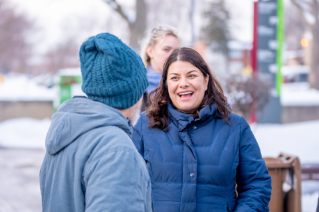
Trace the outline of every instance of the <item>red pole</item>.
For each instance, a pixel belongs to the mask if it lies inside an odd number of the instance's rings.
[[[254,6],[253,29],[253,47],[251,53],[251,62],[253,73],[256,73],[257,71],[257,58],[258,40],[258,30],[257,32],[258,26],[258,2],[254,2]]]
[[[253,72],[253,76],[252,76],[254,81],[253,86],[257,86],[255,77],[258,70],[257,59],[258,40],[258,2],[254,2],[254,7],[253,34],[253,45],[251,53],[251,64]],[[254,123],[257,122],[256,105],[255,99],[255,95],[256,94],[252,93],[253,98],[252,109],[250,112],[250,123]]]

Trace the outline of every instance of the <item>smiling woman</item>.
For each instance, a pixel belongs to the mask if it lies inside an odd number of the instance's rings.
[[[248,124],[244,118],[232,113],[227,104],[227,100],[217,79],[212,73],[203,59],[195,50],[188,48],[181,48],[173,51],[164,65],[162,78],[158,87],[149,95],[151,104],[147,111],[141,114],[140,118],[134,129],[132,139],[137,149],[146,162],[152,184],[153,203],[155,212],[159,211],[171,212],[184,211],[193,212],[198,211],[202,212],[215,211],[219,212],[230,211],[257,211],[264,212],[269,210],[268,205],[271,193],[271,179],[264,161],[261,156],[258,144]],[[236,193],[236,183],[238,195]]]
[[[207,89],[207,86],[209,78],[205,75],[195,66],[188,62],[181,61],[177,61],[172,63],[168,70],[167,89],[168,87],[169,96],[172,103],[178,110],[185,113],[192,114],[200,105]]]
[[[220,84],[209,68],[207,64],[203,59],[198,52],[190,48],[184,48],[176,49],[168,58],[163,69],[163,76],[157,88],[149,94],[150,107],[147,111],[147,115],[150,120],[150,127],[157,127],[163,130],[166,130],[168,126],[169,117],[167,105],[170,104],[179,111],[192,115],[196,118],[198,118],[199,112],[204,106],[215,104],[217,110],[226,121],[226,123],[231,111],[227,105],[227,100]]]

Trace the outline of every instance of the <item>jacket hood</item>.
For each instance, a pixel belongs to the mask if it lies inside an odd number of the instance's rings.
[[[101,127],[110,126],[114,126],[118,127],[122,129],[131,137],[132,132],[132,128],[129,123],[127,119],[123,116],[121,112],[102,103],[88,99],[84,97],[82,98],[76,98],[69,100],[62,104],[56,113],[52,116],[52,120],[51,125],[47,134],[45,143],[46,149],[49,154],[53,155],[57,153],[65,147],[74,141],[80,136],[85,133],[93,129]]]

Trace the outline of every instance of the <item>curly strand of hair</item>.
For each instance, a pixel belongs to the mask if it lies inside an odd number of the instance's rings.
[[[162,99],[163,95],[163,91],[159,87],[162,87],[160,86],[151,92],[150,93],[148,97],[149,98],[150,106],[146,112],[146,116],[148,117],[150,121],[150,126],[149,124],[149,128],[156,127],[165,131],[168,130],[169,122],[169,116],[167,108],[168,103],[168,99]]]

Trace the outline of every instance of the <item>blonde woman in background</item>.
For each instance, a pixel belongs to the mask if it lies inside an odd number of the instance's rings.
[[[149,85],[144,95],[144,99],[142,109],[143,112],[148,106],[148,94],[156,88],[157,88],[162,77],[163,67],[166,60],[172,52],[176,49],[180,47],[180,39],[175,28],[168,26],[160,26],[153,29],[151,33],[148,37],[143,40],[141,51],[141,57],[147,69],[147,74]]]

